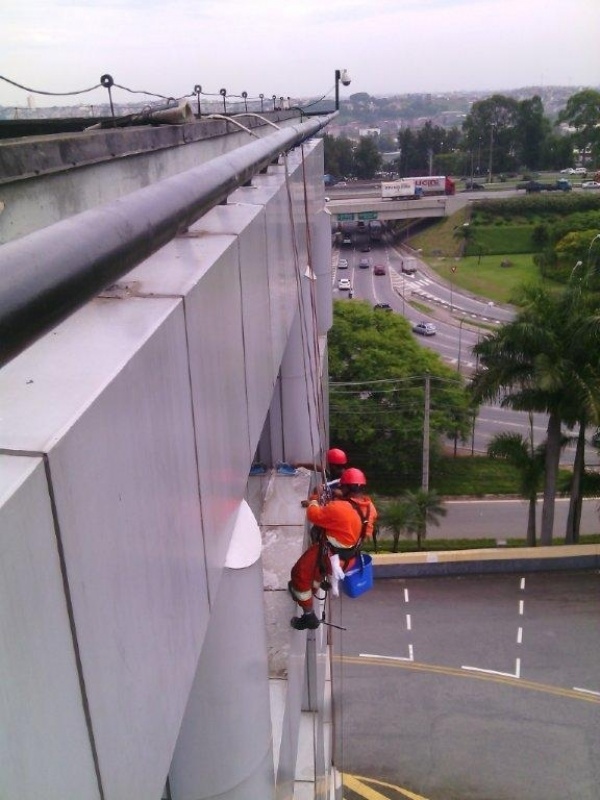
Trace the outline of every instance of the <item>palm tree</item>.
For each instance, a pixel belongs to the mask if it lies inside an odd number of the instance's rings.
[[[548,413],[541,534],[541,545],[552,544],[554,512],[560,454],[562,446],[562,422],[571,427],[582,420],[592,407],[595,416],[598,399],[598,347],[590,348],[590,337],[582,347],[581,328],[584,320],[571,292],[558,294],[539,287],[527,287],[522,290],[523,309],[515,319],[481,341],[473,348],[480,360],[480,366],[472,379],[471,390],[476,401],[499,400],[501,405],[522,411]]]
[[[398,552],[399,539],[402,534],[408,531],[410,519],[410,508],[407,502],[401,498],[382,505],[379,509],[378,523],[381,528],[392,530],[393,540],[392,552]]]
[[[563,297],[570,310],[568,318],[572,326],[571,337],[573,342],[572,357],[578,363],[578,376],[572,388],[577,394],[576,409],[576,421],[579,425],[579,429],[571,485],[570,502],[565,534],[565,543],[576,543],[579,539],[582,498],[581,484],[585,469],[586,427],[590,423],[597,425],[600,421],[600,358],[599,354],[600,334],[600,317],[598,311],[600,307],[599,283],[596,265],[588,259],[588,263],[582,274],[576,274],[574,269]]]
[[[422,550],[422,541],[426,536],[428,524],[440,525],[439,518],[447,515],[447,509],[443,507],[442,501],[438,493],[434,490],[426,490],[421,488],[413,492],[408,490],[403,494],[404,501],[408,507],[408,515],[407,532],[417,534],[417,549]]]
[[[533,438],[533,418],[530,413],[530,435],[528,441],[519,434],[515,433],[501,433],[495,436],[488,445],[487,451],[490,458],[503,458],[516,467],[520,475],[520,494],[529,501],[527,531],[527,545],[532,547],[536,545],[536,515],[537,493],[541,484],[544,470],[545,446],[534,447]]]

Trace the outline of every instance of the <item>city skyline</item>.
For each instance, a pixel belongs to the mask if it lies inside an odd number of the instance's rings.
[[[191,94],[196,84],[209,94],[226,88],[229,95],[304,97],[333,96],[335,69],[348,69],[352,84],[341,88],[341,97],[362,91],[379,96],[408,93],[468,91],[500,92],[516,86],[597,86],[600,74],[600,54],[595,40],[600,14],[598,0],[571,0],[566,10],[561,0],[371,0],[331,0],[326,5],[310,0],[288,5],[271,0],[257,0],[250,5],[244,0],[174,0],[166,5],[155,0],[101,0],[93,5],[77,0],[34,0],[26,4],[13,0],[4,0],[0,44],[0,75],[25,87],[20,89],[0,79],[0,105],[26,107],[30,93],[38,106],[107,102],[107,91],[101,87],[80,95],[62,96],[58,93],[77,92],[99,85],[101,74],[111,74],[117,85],[174,98]],[[112,97],[122,103],[140,99],[115,87]]]

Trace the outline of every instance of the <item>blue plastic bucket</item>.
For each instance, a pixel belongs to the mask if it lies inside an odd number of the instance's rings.
[[[372,559],[370,555],[366,553],[361,553],[357,559],[354,566],[346,573],[342,584],[344,592],[347,596],[354,598],[359,596],[373,588],[373,574]]]

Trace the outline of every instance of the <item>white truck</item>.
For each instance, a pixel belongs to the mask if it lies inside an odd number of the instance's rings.
[[[401,272],[405,274],[412,275],[416,273],[417,269],[417,259],[412,256],[402,256],[401,261]]]
[[[423,191],[421,187],[417,186],[413,179],[403,179],[403,180],[384,182],[381,183],[381,195],[382,199],[418,199],[423,195]]]

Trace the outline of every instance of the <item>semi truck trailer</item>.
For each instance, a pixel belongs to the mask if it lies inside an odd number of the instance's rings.
[[[396,181],[388,182],[382,182],[381,187],[381,193],[382,199],[416,199],[423,196],[444,195],[454,195],[456,190],[455,182],[450,178],[446,176],[421,176],[417,177],[405,178]]]

